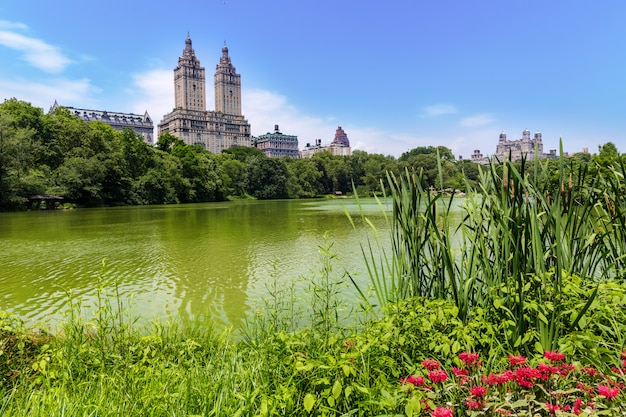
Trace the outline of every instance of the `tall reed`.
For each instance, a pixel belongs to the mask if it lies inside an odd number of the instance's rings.
[[[458,309],[459,318],[467,321],[473,307],[488,307],[513,324],[504,337],[512,347],[519,346],[531,330],[539,333],[540,349],[553,349],[559,336],[576,329],[595,296],[595,291],[577,312],[563,311],[561,300],[568,295],[563,292],[562,277],[569,274],[593,281],[606,278],[621,278],[626,261],[626,215],[624,198],[626,166],[617,160],[609,178],[589,165],[576,166],[564,156],[561,148],[561,155],[556,162],[556,169],[546,160],[522,160],[518,162],[492,160],[490,166],[480,170],[480,179],[475,188],[467,181],[468,196],[462,199],[425,186],[423,173],[407,170],[397,177],[389,173],[387,178],[392,204],[392,254],[384,254],[385,263],[373,257],[374,250],[364,251],[368,263],[374,266],[370,274],[380,305],[414,296],[453,299]],[[460,222],[453,220],[451,213],[461,204],[464,218]]]

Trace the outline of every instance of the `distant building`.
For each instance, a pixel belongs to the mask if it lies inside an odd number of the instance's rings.
[[[60,106],[55,99],[54,104],[50,107],[49,112],[52,113],[56,108],[63,107],[69,110],[71,114],[78,117],[87,122],[92,121],[99,121],[108,125],[117,130],[122,130],[125,128],[130,128],[141,135],[146,143],[153,144],[154,127],[153,122],[146,110],[143,116],[131,113],[109,112],[109,111],[85,109],[65,106]]]
[[[241,78],[232,64],[225,44],[222,50],[222,54],[214,75],[215,111],[206,111],[206,93],[205,70],[195,55],[189,35],[185,41],[185,47],[174,71],[175,107],[171,113],[166,114],[158,125],[159,136],[166,131],[191,145],[199,145],[213,153],[217,153],[234,146],[252,146],[250,125],[241,112]]]
[[[486,157],[484,157],[480,150],[476,149],[471,156],[470,159],[472,162],[477,163],[483,165],[488,165],[490,160]]]
[[[498,144],[494,156],[503,161],[510,158],[513,161],[520,159],[524,156],[529,160],[532,160],[544,157],[543,154],[543,149],[542,136],[540,132],[535,133],[533,138],[531,139],[529,130],[525,129],[522,133],[522,138],[515,140],[507,140],[506,134],[503,132],[500,134]]]
[[[334,139],[329,146],[321,146],[321,139],[316,139],[315,143],[312,147],[308,142],[305,147],[300,153],[301,157],[308,158],[319,152],[327,151],[334,155],[343,156],[347,156],[351,155],[351,147],[347,135],[340,125],[336,130]]]
[[[493,156],[500,161],[504,161],[510,159],[514,161],[525,157],[530,160],[545,158],[555,159],[558,157],[556,149],[552,149],[547,153],[543,153],[542,133],[536,132],[531,140],[529,131],[526,128],[522,133],[522,138],[515,140],[507,140],[507,135],[503,132],[499,135],[499,139],[496,150]],[[484,165],[490,163],[489,157],[484,156],[477,148],[470,157],[471,161]],[[566,152],[564,156],[569,156]]]
[[[266,133],[255,138],[253,142],[257,148],[262,150],[268,157],[283,157],[288,156],[294,158],[299,158],[300,154],[298,148],[298,138],[294,135],[285,135],[279,131],[279,125],[275,125],[274,133]]]
[[[306,145],[304,149],[300,151],[300,156],[303,158],[309,158],[313,156],[314,154],[325,151],[329,151],[326,146],[322,146],[321,143],[321,139],[316,139],[314,145],[309,144],[311,143],[306,143]]]

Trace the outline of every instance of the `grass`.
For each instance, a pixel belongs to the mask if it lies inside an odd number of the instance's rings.
[[[144,328],[128,313],[131,306],[121,304],[115,286],[100,288],[93,313],[87,319],[78,300],[73,300],[65,322],[54,335],[25,328],[21,320],[0,311],[0,415],[15,416],[446,416],[500,415],[501,408],[511,415],[570,415],[560,408],[584,397],[584,415],[621,415],[626,412],[623,353],[626,342],[626,285],[623,280],[624,244],[623,228],[624,166],[616,164],[610,175],[568,170],[562,157],[557,170],[557,188],[549,187],[549,171],[538,162],[492,166],[483,172],[478,190],[465,200],[465,217],[458,227],[449,216],[455,198],[424,188],[420,174],[407,172],[403,177],[387,177],[394,206],[389,218],[393,225],[392,253],[379,252],[375,234],[362,251],[370,272],[375,301],[366,289],[356,287],[365,308],[349,310],[345,304],[346,286],[350,279],[333,268],[337,256],[330,241],[320,247],[319,269],[307,282],[307,291],[275,281],[268,288],[269,296],[239,333],[203,325],[155,322]],[[479,406],[467,404],[469,388],[460,379],[436,380],[424,370],[423,359],[435,360],[446,370],[462,367],[461,352],[479,354],[483,376],[501,374],[511,367],[509,357],[523,355],[537,368],[548,351],[567,355],[569,370],[561,387],[537,383],[531,391],[510,379],[506,387]],[[409,376],[431,378],[430,388],[413,388],[406,383]],[[580,372],[592,366],[602,378],[588,379]],[[565,394],[568,402],[558,403]]]

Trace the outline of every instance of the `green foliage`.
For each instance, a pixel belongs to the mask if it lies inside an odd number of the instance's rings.
[[[469,386],[450,374],[447,381],[433,383],[435,390],[424,390],[402,382],[409,374],[428,377],[421,360],[435,359],[447,369],[464,367],[458,355],[463,352],[478,353],[483,362],[481,372],[499,373],[508,367],[507,354],[513,351],[505,342],[511,323],[498,309],[473,308],[467,320],[459,320],[457,305],[451,300],[416,297],[388,304],[382,317],[363,321],[346,316],[370,317],[369,312],[344,311],[343,276],[335,272],[336,254],[328,240],[320,248],[320,272],[315,276],[287,286],[275,280],[268,289],[271,296],[239,334],[220,331],[213,326],[155,322],[143,327],[131,313],[131,301],[120,296],[115,278],[108,275],[104,263],[95,302],[88,310],[80,298],[70,295],[71,307],[56,336],[39,335],[25,328],[17,318],[0,312],[0,370],[4,378],[1,390],[0,411],[1,415],[59,416],[63,415],[140,416],[200,415],[231,416],[317,416],[430,415],[425,407],[453,407],[457,416],[473,415],[466,407]],[[597,287],[582,284],[582,279],[567,275],[561,283],[572,296],[561,299],[565,311],[574,312],[597,290],[586,319],[579,319],[575,331],[559,339],[559,347],[575,365],[576,376],[588,364],[596,365],[598,374],[611,375],[610,366],[622,366],[618,358],[626,328],[626,283],[607,281]],[[585,393],[569,389],[578,380],[554,377],[543,390],[540,386],[520,391],[512,381],[506,391],[491,393],[485,409],[501,408],[522,413],[531,409],[543,416],[546,398],[564,403]],[[538,336],[526,341],[529,363],[540,364],[542,352],[533,349]],[[621,402],[595,398],[599,410],[622,411]],[[603,380],[584,374],[581,381],[590,385]],[[539,306],[528,303],[527,314],[537,316]],[[499,289],[493,299],[504,299],[503,290]],[[308,284],[309,291],[301,293],[301,283]],[[567,316],[573,325],[576,314]],[[473,376],[476,385],[481,377]]]
[[[264,156],[254,156],[249,158],[246,168],[244,187],[247,193],[258,199],[279,199],[288,197],[287,184],[288,172],[284,162],[280,159],[270,158]]]
[[[460,206],[457,197],[432,190],[423,170],[418,173],[406,171],[400,178],[390,174],[388,178],[393,206],[392,217],[392,253],[379,255],[371,247],[364,252],[379,305],[416,296],[452,300],[457,308],[459,320],[466,322],[477,307],[492,312],[509,323],[509,329],[501,336],[509,349],[556,349],[561,338],[576,331],[580,323],[587,320],[598,292],[595,288],[606,278],[623,279],[626,240],[623,234],[626,218],[623,206],[625,166],[619,158],[607,165],[609,175],[570,163],[562,156],[556,163],[545,161],[493,164],[481,172],[477,185],[465,198],[460,200],[464,214],[463,219],[451,219],[451,208]],[[564,286],[568,273],[582,278],[576,286]],[[443,184],[443,160],[437,168],[439,182]],[[578,304],[570,305],[564,300],[574,293]],[[586,288],[587,294],[576,293],[575,288]]]
[[[31,377],[34,370],[31,365],[37,358],[40,352],[45,351],[51,338],[46,334],[42,332],[34,332],[27,329],[22,320],[16,316],[1,310],[0,311],[0,393],[6,395],[10,387],[21,379]]]

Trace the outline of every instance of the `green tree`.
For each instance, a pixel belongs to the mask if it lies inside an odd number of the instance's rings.
[[[222,177],[222,182],[225,196],[229,196],[240,197],[244,196],[245,192],[244,186],[245,180],[246,165],[242,162],[234,158],[234,155],[227,153],[222,153],[217,155],[221,173]]]
[[[54,179],[57,193],[80,205],[92,206],[103,204],[104,200],[102,190],[102,184],[106,176],[106,165],[96,155],[89,158],[78,157],[74,156],[65,159],[60,167],[56,170],[56,174]]]
[[[179,159],[168,153],[159,151],[155,160],[155,166],[151,168],[133,183],[133,192],[139,204],[175,204],[180,202],[180,195],[186,196],[190,187],[189,183],[182,175],[182,167]]]
[[[170,152],[173,147],[177,144],[184,143],[182,140],[174,136],[170,132],[166,132],[161,134],[158,139],[156,144],[156,148],[164,152]]]
[[[11,210],[26,206],[29,196],[41,193],[45,190],[47,181],[45,176],[37,166],[36,161],[37,145],[36,138],[38,133],[36,129],[40,120],[39,116],[41,112],[33,108],[30,104],[12,99],[4,102],[0,107],[0,210]]]
[[[258,199],[279,199],[288,197],[287,186],[288,172],[285,164],[282,159],[270,158],[258,155],[249,158],[246,168],[246,172],[245,189],[247,193]]]
[[[444,146],[428,146],[426,147],[417,147],[410,150],[402,154],[399,159],[400,162],[407,161],[416,156],[421,155],[437,155],[437,152],[442,160],[452,161],[451,162],[455,161],[454,155],[450,149]]]
[[[288,180],[287,184],[288,194],[289,198],[308,198],[320,195],[322,192],[320,181],[322,174],[317,168],[316,162],[309,158],[297,159],[285,158],[288,174]]]
[[[182,175],[188,182],[190,186],[187,195],[183,196],[179,196],[182,202],[215,201],[222,198],[223,193],[221,173],[218,172],[218,167],[214,155],[198,146],[190,146],[183,143],[177,143],[172,150],[172,155],[178,158],[181,163]]]
[[[234,156],[238,161],[245,163],[252,157],[265,156],[264,152],[259,149],[254,147],[240,146],[235,146],[224,150],[223,149],[222,153],[230,154]]]

